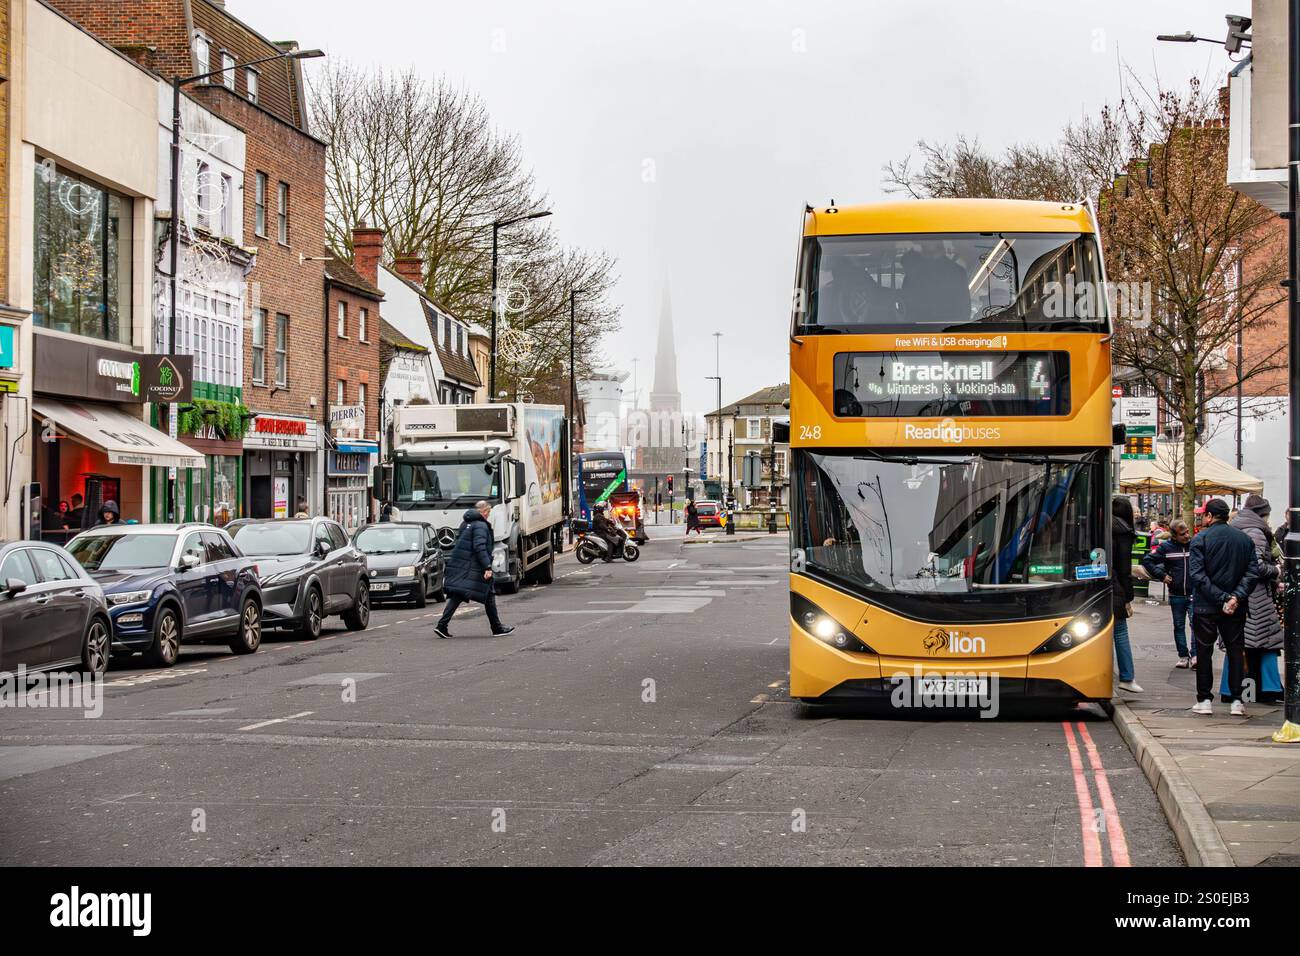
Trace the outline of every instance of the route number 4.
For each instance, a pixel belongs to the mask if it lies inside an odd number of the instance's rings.
[[[801,441],[816,441],[821,439],[821,425],[812,426],[802,425],[800,428],[799,437]]]

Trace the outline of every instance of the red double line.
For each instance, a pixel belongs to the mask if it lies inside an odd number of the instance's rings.
[[[1084,723],[1080,722],[1073,726],[1067,721],[1062,723],[1073,774],[1077,802],[1079,806],[1085,866],[1104,866],[1097,816],[1088,782],[1088,777],[1079,748],[1080,740],[1087,753],[1101,807],[1113,866],[1127,867],[1131,865],[1126,840],[1107,774],[1094,741]],[[1078,732],[1079,742],[1075,738],[1075,726]]]

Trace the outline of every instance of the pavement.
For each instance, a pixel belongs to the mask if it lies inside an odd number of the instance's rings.
[[[222,647],[185,645],[177,667],[159,671],[135,658],[110,668],[100,718],[66,708],[0,709],[0,865],[848,865],[1117,866],[1182,865],[1184,856],[1154,792],[1116,726],[1095,706],[976,717],[812,711],[788,697],[788,539],[784,534],[687,546],[680,526],[653,535],[637,562],[580,566],[570,554],[557,561],[557,581],[500,599],[501,615],[518,630],[494,639],[477,607],[455,617],[450,641],[432,636],[439,607],[377,609],[368,630],[352,634],[331,617],[321,640],[270,637],[255,655],[235,657]]]
[[[1115,721],[1154,787],[1189,863],[1215,866],[1300,865],[1300,744],[1272,744],[1270,736],[1283,723],[1282,705],[1247,703],[1247,717],[1229,717],[1228,706],[1216,698],[1214,715],[1206,718],[1189,712],[1195,700],[1195,671],[1174,668],[1177,659],[1169,606],[1138,597],[1130,627],[1137,681],[1145,690],[1141,695],[1118,692]],[[1216,650],[1214,687],[1218,689],[1223,657]]]

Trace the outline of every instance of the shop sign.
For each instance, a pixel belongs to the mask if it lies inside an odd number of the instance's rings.
[[[289,478],[273,478],[274,501],[273,506],[273,517],[278,518],[289,518]]]
[[[142,388],[146,402],[167,403],[188,402],[192,400],[192,381],[193,355],[150,354],[141,357],[141,368]]]
[[[364,432],[365,422],[365,405],[330,405],[329,418],[331,433],[336,436],[350,434],[359,436]]]
[[[308,419],[283,417],[270,415],[257,415],[253,420],[250,428],[244,439],[244,446],[251,448],[274,448],[304,451],[314,451],[317,447],[316,422]]]
[[[141,387],[142,362],[149,356],[124,349],[95,345],[34,330],[33,391],[50,395],[123,403],[142,403],[146,400]]]
[[[345,477],[366,476],[370,474],[370,454],[349,453],[330,450],[327,459],[327,474],[332,477]]]

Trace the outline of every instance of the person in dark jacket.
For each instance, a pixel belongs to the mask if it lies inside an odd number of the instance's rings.
[[[1179,658],[1176,667],[1186,669],[1195,665],[1195,660],[1189,652],[1186,633],[1186,623],[1191,603],[1191,587],[1187,561],[1192,534],[1186,523],[1178,519],[1171,527],[1171,536],[1162,541],[1156,548],[1143,556],[1141,563],[1153,580],[1162,580],[1166,586],[1173,618],[1174,638]]]
[[[1193,538],[1189,555],[1189,571],[1194,590],[1193,607],[1193,629],[1197,650],[1197,702],[1192,709],[1196,714],[1212,714],[1213,654],[1216,640],[1222,639],[1229,675],[1229,689],[1232,700],[1231,713],[1237,717],[1245,714],[1241,693],[1244,670],[1244,632],[1249,596],[1259,576],[1254,544],[1246,533],[1228,525],[1230,509],[1223,499],[1212,499],[1205,507],[1211,523]]]
[[[1254,680],[1256,702],[1275,703],[1283,697],[1277,660],[1283,643],[1283,629],[1274,600],[1280,569],[1276,559],[1274,533],[1267,522],[1272,509],[1269,501],[1256,493],[1247,497],[1243,507],[1230,522],[1230,526],[1245,532],[1252,540],[1259,569],[1259,577],[1248,597],[1244,634],[1246,674]]]
[[[121,524],[119,507],[115,501],[109,500],[104,503],[99,512],[97,526]]]
[[[688,537],[693,529],[699,536],[701,532],[698,509],[694,499],[692,498],[687,501],[685,508],[686,534]]]
[[[71,530],[82,530],[84,523],[84,507],[82,494],[74,493],[71,497],[71,506],[64,519],[63,528]]]
[[[1132,579],[1132,553],[1135,537],[1132,501],[1127,496],[1115,496],[1112,501],[1112,526],[1111,530],[1113,554],[1112,569],[1112,588],[1114,623],[1113,635],[1120,689],[1139,694],[1144,690],[1135,680],[1134,664],[1129,638],[1127,621],[1131,614],[1131,604],[1134,598]]]
[[[450,638],[449,624],[458,607],[467,600],[483,604],[493,635],[511,634],[515,627],[501,624],[496,605],[492,566],[493,534],[488,518],[490,507],[486,501],[478,501],[473,509],[465,511],[456,543],[446,562],[444,586],[448,599],[444,610],[434,630],[439,638]]]

